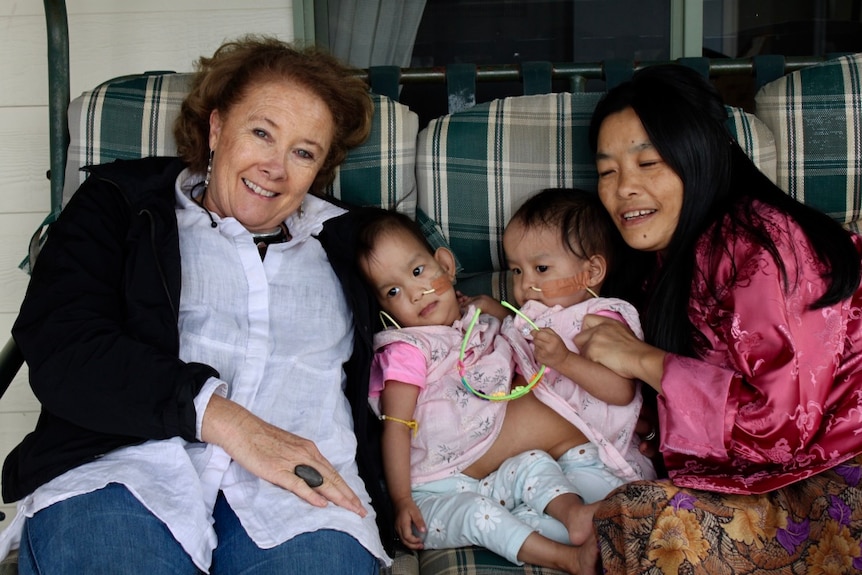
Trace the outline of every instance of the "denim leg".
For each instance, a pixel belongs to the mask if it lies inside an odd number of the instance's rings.
[[[219,494],[213,514],[219,543],[213,554],[211,575],[222,575],[379,575],[380,567],[378,560],[355,539],[347,533],[334,530],[323,530],[305,533],[271,549],[260,549],[248,536],[224,496]]]
[[[200,573],[186,553],[161,521],[153,515],[122,485],[110,484],[99,490],[74,497],[47,507],[25,521],[19,553],[19,575],[49,574],[54,575],[137,575],[144,573],[151,575],[196,575]]]

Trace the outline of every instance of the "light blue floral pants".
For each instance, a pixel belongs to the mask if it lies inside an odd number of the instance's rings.
[[[424,543],[426,549],[442,549],[475,545],[484,547],[516,564],[522,564],[517,558],[520,548],[531,533],[536,532],[561,543],[569,544],[568,532],[564,525],[543,512],[552,499],[566,493],[577,493],[588,503],[600,499],[622,482],[603,468],[594,445],[586,444],[572,449],[557,461],[543,451],[528,451],[505,461],[498,470],[481,480],[462,475],[422,484],[413,488],[413,498],[423,515],[427,528]]]

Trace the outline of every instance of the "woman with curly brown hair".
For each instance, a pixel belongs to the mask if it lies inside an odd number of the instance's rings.
[[[373,109],[365,84],[331,56],[266,38],[248,37],[222,45],[212,57],[203,58],[175,128],[180,158],[150,158],[89,167],[89,177],[62,212],[41,254],[12,334],[29,364],[31,384],[43,407],[37,426],[8,457],[3,468],[3,499],[20,500],[17,516],[0,538],[0,555],[18,545],[20,573],[345,573],[376,573],[388,561],[375,520],[389,526],[380,480],[376,437],[368,430],[367,405],[370,347],[362,335],[370,310],[343,256],[349,212],[318,195],[348,152],[368,136]]]

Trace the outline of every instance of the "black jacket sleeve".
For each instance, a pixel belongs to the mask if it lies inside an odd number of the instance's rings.
[[[173,182],[165,189],[164,210],[152,205],[138,209],[117,183],[92,175],[70,202],[50,230],[49,237],[37,261],[20,313],[13,327],[13,335],[29,366],[31,385],[45,412],[80,428],[101,434],[147,439],[159,439],[178,436],[194,442],[196,417],[193,400],[208,377],[218,375],[210,366],[180,362],[177,317],[179,290],[179,248],[173,204]]]

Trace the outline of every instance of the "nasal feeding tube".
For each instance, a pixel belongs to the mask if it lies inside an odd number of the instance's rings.
[[[440,275],[432,279],[430,289],[424,290],[421,292],[423,296],[433,293],[443,293],[452,287],[452,285],[448,278],[444,275]]]

